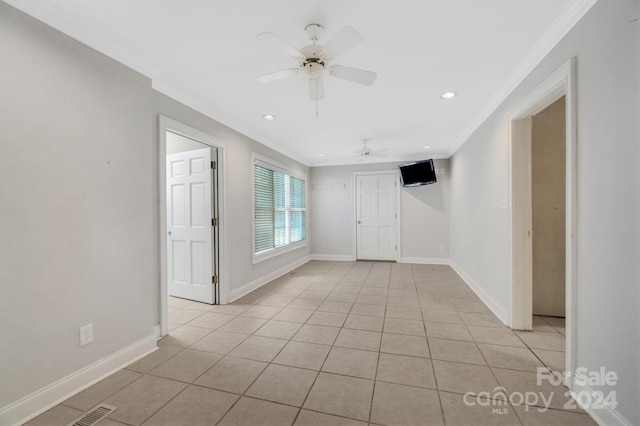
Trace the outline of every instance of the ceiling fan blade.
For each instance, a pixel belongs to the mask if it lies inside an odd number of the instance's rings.
[[[289,44],[276,35],[270,32],[266,32],[258,35],[257,37],[263,41],[266,44],[277,50],[285,53],[289,56],[294,57],[300,57],[304,56],[299,50],[293,47]]]
[[[271,73],[256,77],[256,81],[263,83],[269,83],[281,79],[291,76],[301,71],[297,68],[290,68],[287,69]]]
[[[311,101],[314,101],[324,99],[324,92],[323,81],[322,76],[314,79],[309,79],[309,96]]]
[[[376,72],[367,71],[359,69],[338,65],[334,65],[328,68],[330,74],[335,77],[351,81],[357,83],[369,86],[374,82],[377,76]]]
[[[335,58],[358,44],[363,40],[363,36],[357,31],[351,27],[348,26],[343,29],[330,41],[323,47],[322,54],[327,60]]]

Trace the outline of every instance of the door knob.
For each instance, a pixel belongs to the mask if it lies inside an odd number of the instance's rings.
[[[358,219],[357,224],[361,224],[361,221],[359,220]]]
[[[168,231],[168,235],[171,236],[172,232],[170,231]]]

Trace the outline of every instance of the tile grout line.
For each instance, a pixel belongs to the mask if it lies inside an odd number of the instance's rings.
[[[300,407],[296,407],[291,405],[285,404],[270,400],[267,400],[246,395],[246,393],[256,382],[264,373],[268,369],[270,365],[281,365],[279,364],[273,364],[273,362],[282,351],[292,340],[293,335],[282,348],[278,352],[272,359],[256,377],[245,389],[239,396],[237,400],[232,405],[220,418],[216,424],[222,421],[225,417],[235,406],[243,397],[247,398],[251,398],[268,402],[273,403],[284,405],[290,407],[294,407],[298,409],[293,421],[292,424],[296,421],[299,415],[311,389],[315,383],[319,374],[319,370],[316,374],[314,381]],[[230,355],[231,352],[250,337],[255,336],[255,332],[261,329],[263,327],[260,327],[251,334],[245,339],[229,351],[221,360]],[[267,320],[268,323],[273,317]],[[296,367],[288,366],[287,367],[295,368]],[[206,371],[208,372],[213,366]],[[284,307],[279,311],[280,313]],[[277,313],[273,315],[274,317]],[[203,375],[207,373],[205,372]]]
[[[325,346],[329,346],[330,348],[326,355],[322,365],[319,370],[307,369],[308,368],[299,367],[295,367],[287,365],[284,365],[291,368],[299,368],[304,369],[310,371],[314,371],[316,374],[313,382],[309,388],[302,403],[298,409],[298,411],[294,420],[294,424],[304,406],[312,389],[316,382],[326,362],[331,351],[335,345],[335,341],[336,342],[340,332],[339,332],[338,333],[334,339],[332,345],[322,345]],[[264,369],[260,375],[249,385],[245,391],[244,390],[243,396],[251,398],[256,398],[246,395],[246,393],[257,380],[261,377],[264,372],[269,366],[273,364],[276,365],[283,365],[281,364],[274,364],[274,360],[277,358],[278,354],[282,352],[282,351],[286,345],[285,345],[272,360]],[[327,312],[325,311],[320,311],[318,310],[322,304],[322,303],[312,312]],[[343,329],[344,323],[346,321],[346,317],[344,322],[343,320],[343,324],[341,327],[337,327],[335,328],[340,328],[340,331]],[[288,342],[295,341],[291,339],[296,336],[295,335],[288,339]],[[353,376],[342,375],[340,376],[347,377],[351,377]],[[327,295],[323,300],[322,298],[323,304],[326,299]],[[264,400],[270,402],[274,402],[276,401],[266,400]],[[292,405],[284,404],[283,405],[291,406]],[[306,321],[303,325],[308,323]],[[259,399],[263,400],[264,399],[258,398],[255,399]],[[348,273],[344,275],[346,276],[349,273],[347,272]],[[315,281],[320,281],[320,279],[319,279]],[[315,325],[313,324],[308,324],[311,325]],[[329,294],[331,293],[330,291]],[[319,324],[314,324],[317,325]],[[306,342],[301,342],[304,343]],[[327,414],[329,413],[324,413]]]
[[[374,404],[375,397],[378,380],[377,379],[378,370],[380,361],[381,348],[382,344],[382,339],[384,331],[384,326],[386,322],[386,318],[388,298],[385,304],[383,316],[383,328],[380,334],[380,340],[378,348],[375,371],[374,372],[373,387],[370,401],[369,406],[368,423],[371,423],[372,419]],[[390,283],[390,275],[387,284],[387,296],[388,294],[388,286]]]
[[[296,422],[303,408],[306,403],[311,392],[316,383],[321,371],[333,348],[333,343],[327,352],[327,354],[324,359],[322,364],[317,372],[316,376],[306,395],[294,420],[293,425]],[[334,344],[338,337],[340,332],[338,333],[333,341]],[[349,271],[352,269],[351,267]],[[345,321],[346,323],[346,318]],[[341,329],[342,331],[342,326]]]
[[[293,420],[292,424],[296,424],[295,423],[300,415],[312,389],[315,384],[320,373],[320,370],[318,370],[315,375],[314,379],[305,396]],[[327,353],[323,362],[323,366],[330,352],[330,349]],[[295,333],[288,342],[292,342],[293,337],[295,337]],[[277,357],[277,354],[275,358],[274,356],[274,361]],[[288,344],[283,347],[283,350]],[[268,366],[264,368],[266,369]],[[322,300],[326,300],[326,297],[325,299]],[[313,314],[309,317],[310,318]],[[302,324],[306,324],[306,321],[305,323]],[[318,281],[320,280],[315,280]],[[315,312],[318,310],[314,311]],[[248,389],[251,387],[247,388]]]
[[[386,273],[386,287],[378,286],[380,273],[375,267],[378,263],[372,262],[357,262],[351,262],[348,269],[340,274],[340,279],[334,284],[336,278],[332,277],[331,282],[326,286],[332,286],[330,290],[326,290],[326,295],[322,298],[306,298],[300,295],[307,291],[325,292],[325,290],[314,290],[313,285],[321,285],[322,277],[339,266],[336,262],[329,268],[322,268],[322,271],[313,269],[309,272],[317,275],[310,283],[300,282],[304,284],[304,290],[294,296],[277,293],[282,287],[291,283],[286,281],[266,289],[255,298],[250,298],[250,301],[239,303],[251,305],[251,307],[236,314],[231,315],[223,312],[209,311],[203,311],[195,317],[177,327],[192,327],[209,331],[204,335],[198,338],[192,343],[184,346],[167,343],[165,345],[180,349],[168,358],[146,371],[127,370],[140,374],[141,376],[110,393],[103,401],[111,397],[130,385],[145,377],[155,377],[182,383],[185,387],[168,400],[148,417],[144,421],[148,420],[169,404],[191,386],[214,390],[238,397],[234,403],[224,412],[216,424],[222,421],[243,397],[249,398],[285,406],[297,408],[297,412],[292,422],[297,421],[321,372],[327,361],[331,352],[335,348],[344,348],[336,344],[343,330],[355,330],[379,333],[380,337],[377,352],[377,362],[374,370],[373,389],[369,406],[369,421],[371,423],[376,389],[378,381],[377,377],[381,355],[388,352],[382,352],[382,337],[384,337],[390,297],[404,298],[402,291],[394,292],[395,296],[390,296],[391,286],[391,281],[394,276],[394,264],[385,269]],[[234,350],[252,336],[261,337],[286,341],[273,357],[256,377],[244,390],[241,394],[196,384],[199,379],[225,358],[234,356],[230,355]],[[300,369],[307,371],[313,371],[315,375],[313,382],[306,393],[301,405],[297,406],[256,397],[245,395],[263,375],[271,365]],[[329,348],[319,370],[276,363],[276,359],[290,342],[295,342],[312,344],[312,342],[293,340],[298,333],[305,325],[312,325],[337,328],[338,332],[330,345],[320,344]],[[217,355],[221,357],[192,381],[173,379],[152,373],[152,371],[175,358],[186,350],[197,351]],[[320,300],[319,304],[313,309],[304,309],[313,312],[304,322],[284,321],[294,324],[299,324],[299,328],[288,338],[262,336],[254,334],[272,321],[281,321],[273,319],[297,299]],[[226,354],[222,354],[193,348],[193,346],[238,318],[247,318],[265,320],[260,326],[249,334],[235,331],[225,331],[225,333],[245,336],[243,340],[231,348]],[[378,331],[356,329],[345,326],[356,304],[361,304],[373,306],[382,306],[374,304],[358,302],[359,296],[378,296],[378,290],[373,289],[385,289],[385,301],[382,319],[382,329]],[[412,288],[416,295],[418,302],[424,335],[428,350],[428,359],[431,365],[431,371],[434,378],[442,419],[446,423],[440,392],[451,393],[459,395],[459,393],[440,390],[438,384],[433,361],[425,317],[425,309],[420,301],[421,298],[416,279],[416,271],[414,265],[410,265]],[[223,314],[234,317],[213,329],[188,324],[208,313]],[[338,327],[319,324],[311,324],[307,322],[316,312],[324,312],[336,314],[345,314],[345,318]],[[470,323],[460,313],[473,313],[474,311],[459,310],[458,306],[452,306],[454,311],[461,319],[465,329],[470,335],[475,347],[480,353],[486,365],[489,369],[494,379],[499,383],[492,366],[490,366],[484,354],[479,347],[479,343],[470,331]],[[280,309],[268,318],[253,317],[242,315],[247,311],[255,307],[274,307]],[[327,302],[346,303],[350,304],[348,312],[320,311],[322,305]],[[270,297],[276,297],[291,298],[290,302],[282,306],[261,305],[260,302],[264,301]],[[355,300],[330,300],[331,294],[355,294]],[[359,283],[359,285],[346,285],[341,288],[349,288],[354,287],[358,289],[357,293],[351,292],[339,292],[341,282]],[[537,356],[533,350],[518,334],[514,333],[530,352],[545,366],[551,371],[550,367]],[[456,288],[449,292],[443,291],[448,299],[452,297],[464,298],[463,295],[456,295]],[[361,377],[338,373],[325,372],[325,374],[334,374],[338,376],[367,380]],[[347,419],[353,418],[311,409],[309,411],[335,416]],[[382,382],[424,389],[423,387],[381,380]],[[360,273],[362,267],[357,266],[360,263],[368,266],[366,275]],[[198,309],[189,309],[189,304],[182,308],[174,308],[178,311],[182,310],[201,311]],[[352,347],[343,347],[349,350],[365,350],[371,352],[377,351]],[[394,287],[393,290],[407,290],[406,285],[401,283],[401,287]],[[556,328],[549,324],[555,333],[546,332],[552,335],[556,333],[562,335]],[[460,363],[456,361],[442,360],[446,362],[473,365],[478,365],[469,363]],[[444,281],[443,277],[435,276],[434,282]],[[371,282],[375,285],[367,285],[369,277],[376,277]],[[402,355],[418,359],[425,359],[424,357],[409,355]],[[393,334],[401,336],[415,336],[410,334],[388,333]],[[516,417],[522,424],[522,420],[516,411]],[[460,341],[456,339],[450,339],[446,337],[442,340]],[[406,310],[410,306],[396,306]],[[358,273],[350,275],[356,268]],[[254,360],[250,358],[237,357],[243,359]],[[506,369],[512,371],[523,371],[519,370]],[[465,305],[463,300],[459,305]],[[509,405],[515,413],[513,406]],[[357,278],[364,275],[363,279]],[[509,345],[496,345],[500,346],[511,346]],[[408,319],[401,317],[397,319]]]
[[[496,375],[492,367],[489,363],[484,353],[480,348],[476,339],[471,332],[469,328],[469,324],[463,319],[463,323],[467,331],[470,335],[476,348],[481,355],[486,365],[489,370],[495,381],[498,385],[502,386],[501,382]],[[507,401],[508,406],[510,407],[516,418],[521,425],[524,423],[512,405],[510,401]],[[456,308],[454,307],[459,314],[461,312]],[[476,400],[478,397],[476,394]],[[487,399],[493,399],[492,397]]]
[[[431,351],[431,346],[429,345],[428,334],[426,328],[426,322],[424,316],[424,312],[421,305],[420,310],[423,323],[425,327],[425,338],[427,342],[427,346],[428,350],[430,363],[436,389],[436,393],[438,400],[440,411],[441,416],[444,426],[447,422],[445,415],[439,388],[438,384],[438,380],[435,371],[435,367],[432,356]],[[416,286],[416,291],[417,293],[417,288],[414,268],[411,266],[412,275],[414,283]]]

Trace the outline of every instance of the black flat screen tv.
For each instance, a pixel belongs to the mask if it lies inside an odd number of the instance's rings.
[[[432,184],[437,182],[433,159],[420,161],[402,164],[398,166],[400,171],[401,183],[403,187],[412,187]]]

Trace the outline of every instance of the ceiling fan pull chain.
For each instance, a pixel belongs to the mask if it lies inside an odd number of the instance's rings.
[[[318,79],[315,79],[315,84],[316,94],[315,99],[316,97],[316,118],[320,117],[319,116],[318,109]]]

